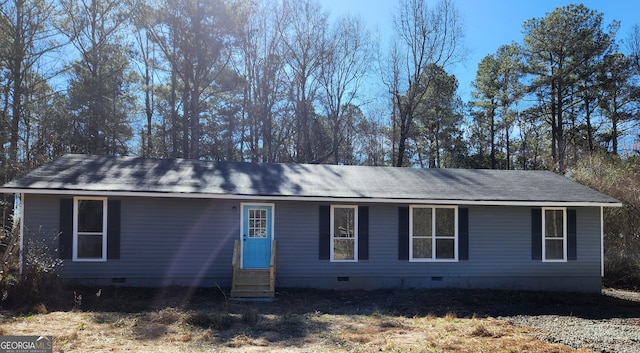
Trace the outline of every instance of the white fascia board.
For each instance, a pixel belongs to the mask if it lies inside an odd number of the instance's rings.
[[[292,201],[358,203],[416,204],[460,205],[493,206],[514,206],[537,207],[622,207],[622,203],[558,201],[520,201],[498,200],[447,200],[427,199],[377,198],[302,196],[270,195],[215,194],[199,193],[146,192],[120,191],[76,190],[34,189],[7,189],[0,189],[0,193],[18,193],[52,195],[93,196],[121,197],[177,198],[242,200],[253,201]]]

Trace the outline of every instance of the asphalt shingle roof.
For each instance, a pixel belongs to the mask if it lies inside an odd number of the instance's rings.
[[[26,175],[3,186],[4,190],[20,190],[31,193],[46,190],[97,192],[110,192],[176,194],[229,195],[325,198],[354,198],[400,200],[415,200],[479,202],[552,202],[618,204],[617,200],[552,172],[454,169],[426,169],[383,167],[229,162],[215,162],[178,159],[155,159],[128,157],[110,157],[79,155],[66,155],[33,171]]]

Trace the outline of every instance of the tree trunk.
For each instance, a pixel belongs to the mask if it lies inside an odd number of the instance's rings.
[[[436,123],[436,127],[434,133],[435,141],[435,165],[436,169],[441,167],[440,158],[440,143],[439,139],[440,125],[437,121]]]
[[[510,144],[510,137],[509,126],[505,126],[505,130],[506,156],[506,169],[509,170],[511,169],[511,163]]]
[[[196,159],[200,159],[200,139],[201,135],[200,122],[200,110],[199,105],[200,95],[199,91],[200,87],[197,79],[196,78],[191,94],[190,108],[191,128],[190,154],[189,158]]]
[[[495,107],[491,109],[490,124],[490,157],[491,169],[496,169],[496,165],[495,140],[495,134],[496,130],[495,123],[495,111],[496,111]],[[492,102],[492,106],[493,104],[495,102]]]
[[[172,157],[176,159],[179,155],[179,146],[178,129],[179,125],[177,107],[177,75],[173,69],[171,71],[171,92],[170,96],[171,118],[171,126],[172,148]]]
[[[147,125],[146,136],[147,138],[146,153],[143,153],[143,156],[150,157],[153,152],[152,131],[153,106],[152,97],[152,79],[150,73],[149,67],[150,63],[149,52],[150,44],[147,36],[146,38],[146,47],[144,64],[145,66],[144,78],[145,82],[145,112],[147,120]]]
[[[562,82],[559,82],[557,86],[557,103],[558,107],[557,112],[557,130],[556,128],[557,136],[558,158],[558,171],[562,174],[566,173],[565,156],[565,148],[563,120],[563,111],[562,88]]]
[[[406,142],[408,138],[407,124],[402,110],[400,110],[400,121],[398,146],[397,159],[395,166],[400,167],[404,166],[404,159],[406,151]]]
[[[182,145],[183,147],[182,156],[187,159],[191,158],[190,153],[190,145],[189,136],[191,112],[190,108],[189,99],[189,91],[188,87],[190,83],[189,81],[184,82],[185,87],[182,96],[183,115],[182,118]]]
[[[586,120],[587,134],[588,146],[590,154],[594,153],[593,134],[593,129],[591,119],[590,103],[588,99],[585,99],[584,104],[585,102]]]
[[[18,158],[19,128],[22,110],[22,106],[23,94],[22,90],[24,76],[22,64],[24,59],[24,53],[26,48],[24,47],[23,18],[24,3],[18,1],[15,5],[16,7],[15,22],[15,32],[12,37],[13,43],[9,58],[10,66],[10,77],[13,87],[12,113],[9,134],[9,160],[10,164],[16,163]],[[10,178],[14,176],[13,171],[10,171]]]
[[[554,169],[558,162],[558,144],[557,121],[557,111],[558,109],[556,101],[556,84],[554,79],[551,84],[551,114],[552,144],[551,143],[552,160],[554,164]]]

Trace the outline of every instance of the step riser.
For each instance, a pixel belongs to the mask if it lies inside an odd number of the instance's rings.
[[[268,278],[270,277],[270,273],[236,273],[235,277],[238,278]]]
[[[270,291],[270,289],[269,285],[237,285],[232,289],[234,290],[253,291]]]
[[[269,290],[263,291],[250,291],[236,290],[232,290],[231,293],[231,297],[234,298],[255,298],[270,297],[274,297],[274,292]]]
[[[241,298],[274,297],[274,291],[271,287],[271,272],[268,270],[261,270],[249,269],[245,270],[241,269],[235,272],[232,285],[231,297]]]
[[[249,285],[260,286],[267,286],[267,288],[270,284],[270,282],[268,280],[264,281],[257,281],[241,280],[239,279],[234,282],[234,288],[238,287],[239,286],[245,286]]]
[[[252,276],[236,276],[234,283],[234,284],[245,285],[253,284],[268,285],[270,284],[270,277],[268,276],[258,276],[260,277]]]

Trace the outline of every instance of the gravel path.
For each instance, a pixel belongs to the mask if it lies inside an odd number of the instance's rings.
[[[537,337],[544,340],[556,343],[562,343],[574,348],[588,348],[597,352],[634,353],[640,352],[640,319],[616,319],[596,320],[554,315],[528,316],[520,315],[512,317],[503,318],[519,326],[527,326],[536,328],[541,330]]]
[[[394,293],[388,307],[410,315],[429,313],[440,316],[452,311],[460,317],[492,317],[509,321],[515,325],[531,327],[537,329],[536,337],[547,341],[564,344],[576,348],[587,348],[596,352],[617,353],[640,353],[640,292],[606,289],[600,293],[530,292],[524,291],[454,290],[409,291]],[[381,306],[381,299],[368,298],[369,301]]]
[[[619,304],[607,303],[602,306],[596,304],[590,307],[582,307],[576,308],[576,315],[520,315],[500,317],[519,326],[528,326],[541,330],[537,337],[551,342],[564,344],[576,348],[588,348],[597,352],[618,353],[640,353],[640,305],[640,292],[628,292],[613,290],[606,290],[602,292],[609,298]]]

